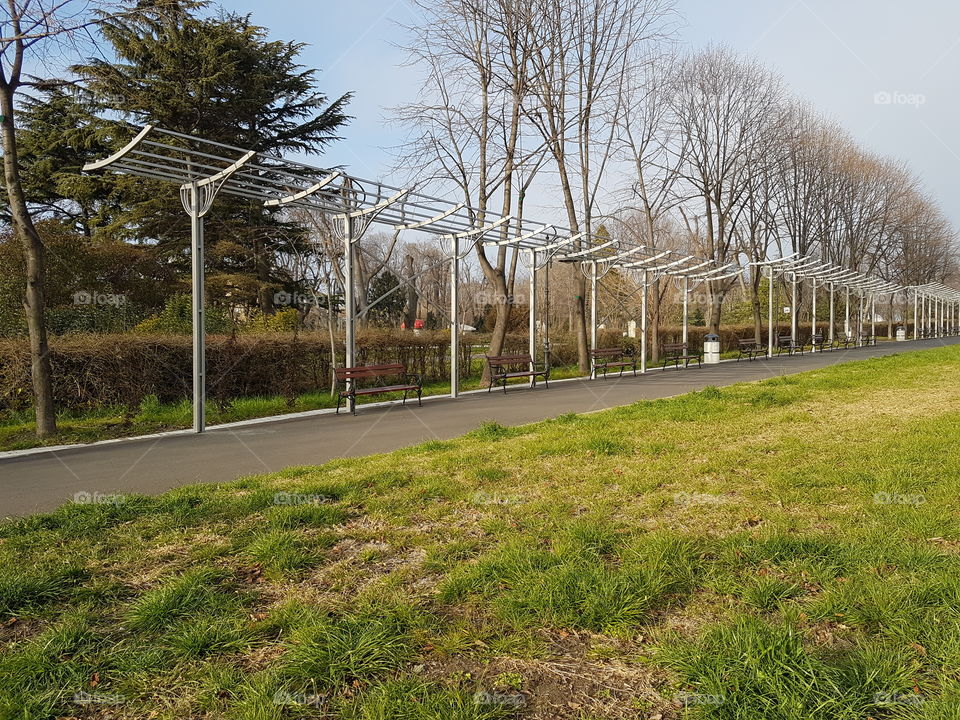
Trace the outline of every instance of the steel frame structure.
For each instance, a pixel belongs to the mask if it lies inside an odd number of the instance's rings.
[[[459,314],[460,263],[476,245],[515,248],[529,271],[529,354],[535,363],[537,354],[537,272],[548,271],[553,261],[576,263],[591,285],[591,349],[597,349],[597,292],[599,280],[614,268],[640,276],[642,299],[641,372],[646,372],[647,298],[650,283],[666,275],[682,281],[684,315],[683,340],[688,340],[688,300],[691,284],[725,281],[743,274],[750,265],[759,265],[773,275],[790,273],[795,297],[797,281],[807,279],[830,284],[832,341],[834,284],[847,288],[847,329],[849,333],[849,303],[851,288],[861,295],[861,312],[865,294],[892,292],[893,285],[810,258],[792,256],[741,266],[738,262],[719,266],[715,261],[654,248],[522,218],[481,213],[465,204],[427,195],[415,188],[402,188],[356,177],[341,169],[323,168],[149,125],[141,128],[117,123],[117,133],[133,135],[119,151],[82,169],[87,172],[103,170],[177,184],[191,227],[193,378],[193,427],[196,433],[205,431],[206,381],[204,311],[204,218],[220,193],[258,202],[268,209],[301,208],[332,216],[335,236],[342,242],[345,318],[345,364],[352,367],[356,361],[356,301],[355,270],[359,242],[373,222],[391,227],[396,231],[415,230],[437,236],[450,268],[451,398],[459,396],[459,344],[462,327]],[[956,328],[960,328],[960,293],[944,286],[924,285],[915,288],[915,317],[919,300],[943,302],[950,300]],[[545,361],[549,363],[549,322],[543,324]],[[938,327],[943,327],[943,305],[938,305]],[[792,325],[796,337],[796,309],[794,301]],[[769,322],[772,329],[772,291]],[[354,410],[352,396],[347,409]]]

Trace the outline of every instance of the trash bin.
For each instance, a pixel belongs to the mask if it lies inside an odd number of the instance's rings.
[[[711,333],[704,336],[704,364],[718,364],[720,361],[720,336]]]
[[[902,342],[907,340],[907,336],[905,327],[897,327],[896,334],[896,341]]]

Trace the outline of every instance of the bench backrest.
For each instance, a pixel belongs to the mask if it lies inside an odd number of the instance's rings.
[[[590,351],[593,358],[612,358],[619,357],[627,353],[626,350],[619,348],[599,348]]]
[[[741,350],[750,349],[754,349],[760,346],[755,339],[738,339],[739,346]]]
[[[782,335],[778,337],[778,343],[782,345],[787,344],[792,344],[792,335]]]
[[[687,350],[687,343],[664,343],[662,347],[665,353],[676,352],[683,352]]]
[[[384,377],[405,373],[407,368],[402,364],[397,363],[395,364],[371,365],[351,367],[337,368],[334,370],[337,381],[355,380]]]
[[[509,355],[502,355],[496,356],[486,355],[485,358],[490,365],[520,365],[525,364],[529,365],[532,361],[530,354],[511,354]]]

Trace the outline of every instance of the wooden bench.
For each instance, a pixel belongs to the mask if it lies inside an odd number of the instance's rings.
[[[420,375],[407,373],[404,364],[384,364],[339,368],[335,368],[334,372],[338,392],[336,413],[338,414],[343,399],[354,400],[353,411],[356,415],[356,398],[359,396],[398,392],[403,392],[403,405],[405,403],[409,393],[413,391],[417,393],[418,404],[422,407],[422,379]],[[359,386],[359,381],[372,380],[376,384],[364,387]],[[386,384],[386,378],[398,378],[404,381],[393,384]]]
[[[812,347],[813,351],[818,351],[823,352],[827,348],[829,344],[822,333],[818,333],[811,336],[809,344]]]
[[[833,348],[837,349],[841,348],[846,349],[855,346],[855,341],[852,337],[843,334],[836,336],[833,342]]]
[[[877,343],[876,336],[872,334],[866,333],[862,333],[860,336],[860,346],[875,346]]]
[[[786,350],[790,356],[795,353],[803,354],[804,348],[805,346],[801,343],[794,343],[791,335],[780,335],[777,340],[777,354],[779,355]]]
[[[542,377],[547,388],[549,388],[549,367],[537,367],[530,354],[510,354],[512,355],[485,356],[490,376],[488,388],[488,393],[496,383],[501,383],[505,394],[508,380],[526,377],[531,379],[534,387],[535,387],[537,377]]]
[[[751,361],[756,357],[766,356],[768,350],[759,344],[753,339],[738,339],[739,353],[738,352],[737,363],[741,358],[746,357]]]
[[[681,359],[684,363],[684,368],[688,368],[690,361],[697,360],[698,367],[702,367],[702,352],[690,352],[688,343],[679,342],[681,343],[665,343],[662,345],[663,359],[663,369],[665,370],[667,365],[672,362],[678,370]]]
[[[599,348],[590,351],[594,378],[601,372],[605,378],[611,369],[619,369],[619,376],[621,377],[625,369],[631,368],[635,377],[637,372],[637,359],[631,348]]]

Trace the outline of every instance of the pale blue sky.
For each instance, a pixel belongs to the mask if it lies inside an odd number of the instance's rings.
[[[906,160],[940,202],[956,226],[960,228],[960,203],[955,188],[960,162],[960,94],[957,87],[960,74],[960,3],[952,0],[676,0],[685,23],[679,34],[683,43],[695,48],[715,41],[753,55],[782,76],[795,93],[808,99],[819,111],[843,124],[867,149]],[[303,62],[322,70],[320,85],[331,97],[350,89],[357,94],[350,110],[356,118],[344,132],[346,140],[330,149],[323,164],[346,164],[360,176],[381,177],[389,171],[390,159],[388,149],[402,137],[384,122],[387,109],[417,96],[417,71],[402,65],[403,54],[394,44],[404,42],[404,32],[396,24],[416,22],[414,11],[405,0],[356,0],[344,3],[315,0],[221,0],[228,9],[252,13],[254,21],[270,28],[277,39],[294,39],[309,43]],[[889,93],[895,98],[890,104],[877,104],[876,93]],[[908,96],[920,96],[921,103],[907,104]]]

